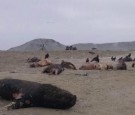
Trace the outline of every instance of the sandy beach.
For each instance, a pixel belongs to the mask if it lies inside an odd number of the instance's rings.
[[[43,108],[28,108],[8,111],[3,107],[11,102],[1,99],[0,100],[0,115],[34,115],[32,114],[39,115],[95,115],[134,115],[135,111],[135,69],[131,67],[131,62],[127,62],[128,70],[119,71],[113,70],[66,70],[59,75],[49,75],[41,73],[44,67],[38,68],[29,68],[29,64],[25,61],[30,57],[36,56],[40,58],[44,58],[44,52],[0,52],[0,79],[7,78],[12,78],[33,81],[41,83],[49,83],[57,86],[61,88],[69,91],[77,96],[77,101],[75,106],[70,109],[66,110],[62,110]],[[87,57],[91,58],[96,55],[89,54],[88,51],[63,51],[59,52],[50,52],[50,60],[54,63],[59,63],[63,60],[69,61],[73,63],[78,68],[83,64],[84,64]],[[96,53],[100,55],[102,61],[106,61],[112,63],[110,57],[113,55],[119,57],[128,54],[128,52],[112,52],[108,51],[100,52],[99,51]],[[135,52],[132,52],[134,57]]]

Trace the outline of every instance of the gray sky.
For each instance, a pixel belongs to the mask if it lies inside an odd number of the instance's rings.
[[[103,43],[108,42],[131,41],[135,41],[135,0],[0,0],[0,49],[7,49],[14,46],[20,45],[24,43],[33,39],[40,38],[48,38],[53,39],[67,45],[77,43]]]

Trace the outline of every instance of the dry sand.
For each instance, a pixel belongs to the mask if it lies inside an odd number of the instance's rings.
[[[50,83],[59,87],[67,90],[77,95],[77,102],[75,106],[68,110],[61,110],[42,108],[29,108],[14,110],[7,111],[4,106],[11,102],[0,99],[0,115],[134,115],[135,113],[135,69],[131,67],[131,63],[127,63],[128,65],[128,70],[124,71],[119,71],[111,70],[107,71],[103,70],[91,70],[93,71],[87,70],[88,71],[80,70],[65,70],[62,74],[54,76],[47,75],[41,73],[44,67],[40,68],[29,68],[29,64],[26,61],[28,57],[36,56],[40,58],[44,57],[44,52],[33,52],[29,53],[25,52],[20,53],[14,52],[0,52],[0,79],[5,78],[12,78],[21,79],[43,83]],[[94,55],[89,54],[88,51],[66,51],[64,52],[50,52],[50,58],[54,63],[58,63],[62,60],[70,61],[74,64],[79,68],[85,61],[86,57],[92,58]],[[108,60],[106,61],[111,62],[109,56],[116,55],[114,56],[119,56],[127,54],[129,52],[113,52],[108,51],[104,52],[97,52],[101,57],[103,61]],[[135,52],[132,52],[134,56]],[[87,74],[87,76],[83,75]]]

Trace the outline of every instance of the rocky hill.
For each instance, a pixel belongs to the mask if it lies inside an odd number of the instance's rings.
[[[39,51],[43,50],[47,51],[51,51],[64,50],[65,48],[66,47],[62,44],[52,39],[35,39],[19,46],[15,47],[9,49],[9,51]]]
[[[118,51],[119,50],[124,51],[131,50],[135,50],[135,41],[131,42],[123,42],[111,43],[97,44],[88,43],[86,44],[76,44],[72,46],[76,47],[81,50],[90,50],[91,48],[95,48],[101,50],[107,50]]]
[[[43,39],[35,39],[24,44],[16,47],[10,48],[9,51],[39,51],[43,50],[48,51],[52,51],[65,50],[66,46],[52,39],[45,39],[41,38]],[[126,42],[110,43],[99,44],[87,43],[82,43],[71,45],[77,48],[79,50],[92,50],[90,49],[95,48],[99,50],[110,50],[117,51],[119,50],[124,51],[131,50],[135,50],[135,41],[131,42]]]

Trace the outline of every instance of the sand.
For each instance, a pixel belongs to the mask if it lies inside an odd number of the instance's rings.
[[[62,74],[54,76],[55,75],[47,75],[41,73],[44,67],[38,68],[29,68],[29,64],[26,61],[28,57],[36,56],[40,58],[44,58],[44,52],[30,52],[32,53],[26,52],[0,52],[0,79],[5,78],[13,78],[39,82],[40,83],[49,83],[57,86],[61,88],[69,91],[76,95],[77,95],[77,101],[75,106],[70,109],[66,110],[62,110],[43,108],[29,108],[14,110],[6,110],[4,107],[12,101],[6,101],[0,98],[0,115],[57,115],[135,115],[135,69],[131,67],[132,62],[128,63],[128,70],[119,71],[113,70],[76,70],[65,70]],[[78,69],[83,63],[84,65],[86,57],[91,58],[95,56],[88,53],[88,51],[66,51],[62,52],[50,52],[50,59],[55,63],[59,63],[63,60],[69,61],[76,65]],[[96,52],[101,56],[101,60],[104,61],[111,62],[110,57],[113,55],[119,57],[128,54],[128,52],[112,52],[108,51],[104,52],[100,52]],[[134,57],[135,52],[132,52]]]

